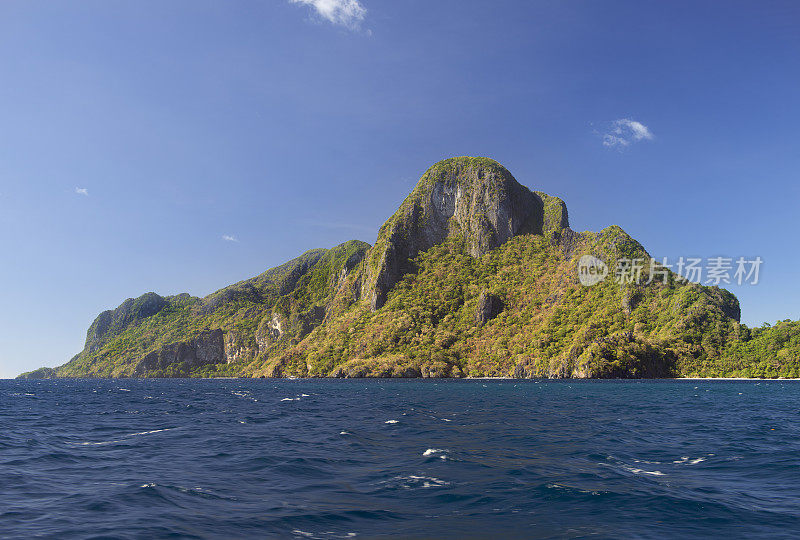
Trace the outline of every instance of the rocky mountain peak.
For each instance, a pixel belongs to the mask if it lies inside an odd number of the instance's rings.
[[[377,240],[369,255],[363,296],[375,310],[385,303],[388,292],[401,277],[410,270],[409,263],[413,257],[452,236],[463,236],[472,255],[478,257],[499,246],[515,235],[528,233],[543,234],[568,227],[566,206],[560,199],[538,192],[532,192],[516,180],[506,168],[492,159],[477,157],[454,157],[436,163],[425,172],[415,188],[392,217],[383,224]]]

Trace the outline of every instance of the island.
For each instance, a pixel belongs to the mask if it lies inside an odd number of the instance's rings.
[[[612,225],[596,233],[571,230],[566,205],[560,198],[523,187],[504,166],[489,158],[453,157],[430,166],[397,211],[381,226],[374,246],[354,239],[332,248],[311,250],[284,264],[200,299],[185,293],[167,297],[150,292],[99,314],[88,330],[84,349],[63,365],[22,374],[21,378],[280,377],[495,377],[544,378],[790,377],[800,377],[800,322],[788,320],[754,329],[741,324],[738,298],[724,288],[694,283],[669,269],[652,264],[651,255],[619,226]],[[604,279],[588,286],[580,281],[580,259],[588,256],[614,271],[622,261],[645,261],[634,279]]]

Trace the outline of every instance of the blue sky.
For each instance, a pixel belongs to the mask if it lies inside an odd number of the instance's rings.
[[[352,238],[371,241],[429,164],[453,155],[485,155],[501,161],[523,184],[564,198],[574,230],[596,230],[618,223],[657,257],[761,256],[764,261],[758,286],[734,286],[747,324],[800,317],[800,257],[797,246],[800,158],[800,35],[800,6],[795,2],[576,2],[408,0],[91,1],[7,0],[0,2],[0,214],[0,377],[65,362],[82,348],[87,327],[99,312],[148,291],[202,295],[281,263],[310,248],[329,247]]]

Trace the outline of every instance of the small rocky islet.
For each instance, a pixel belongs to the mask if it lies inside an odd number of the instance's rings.
[[[577,232],[570,229],[566,204],[561,199],[524,187],[500,164],[488,158],[457,157],[438,162],[426,171],[413,191],[380,229],[374,246],[354,239],[333,248],[311,250],[278,267],[200,298],[185,294],[164,297],[150,292],[99,315],[89,328],[84,349],[64,365],[21,374],[22,378],[230,377],[482,377],[555,378],[758,377],[800,377],[800,322],[788,320],[754,329],[740,323],[739,301],[724,288],[689,283],[670,271],[665,279],[649,279],[649,265],[645,265],[640,282],[619,283],[611,278],[589,287],[580,284],[576,266],[583,255],[597,256],[613,269],[619,259],[651,259],[643,246],[614,224],[598,232]]]

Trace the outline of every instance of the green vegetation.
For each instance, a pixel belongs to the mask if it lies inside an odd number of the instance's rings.
[[[800,321],[787,320],[777,322],[773,327],[765,323],[762,327],[751,329],[743,327],[743,335],[741,339],[733,340],[720,361],[712,370],[700,370],[690,375],[706,376],[753,377],[766,378],[787,377],[800,378]]]
[[[55,372],[60,377],[198,376],[233,376],[241,373],[245,365],[299,340],[324,318],[325,307],[332,297],[340,278],[361,260],[369,245],[358,241],[351,241],[329,250],[312,250],[289,262],[251,279],[232,285],[201,299],[185,294],[163,298],[153,293],[127,300],[117,310],[102,313],[89,329],[85,350]],[[192,339],[211,329],[221,329],[224,334],[224,354],[214,362],[186,363],[176,356],[176,361],[167,368],[137,372],[137,366],[143,358],[164,348],[183,343],[195,348],[195,354],[214,344],[204,342],[191,344]],[[149,306],[156,304],[161,308],[145,317],[140,316],[142,305]]]
[[[726,341],[742,332],[737,321],[726,314],[738,311],[738,303],[727,291],[678,282],[673,274],[667,284],[656,281],[649,285],[620,285],[610,280],[592,287],[581,287],[576,278],[577,259],[584,253],[618,253],[645,257],[646,253],[618,227],[596,234],[586,234],[573,241],[575,252],[565,257],[561,243],[553,243],[542,235],[520,235],[478,259],[469,256],[464,239],[456,236],[418,256],[414,262],[418,269],[396,285],[383,308],[374,312],[357,302],[337,319],[315,329],[306,339],[274,361],[281,373],[308,376],[328,375],[341,365],[340,374],[360,375],[368,365],[368,375],[394,375],[397,370],[469,376],[592,377],[678,376],[685,373],[700,372],[718,364]],[[482,291],[488,291],[502,299],[505,310],[482,327],[475,324],[475,310]]]
[[[686,283],[670,272],[664,282],[644,268],[641,282],[621,284],[609,279],[589,288],[578,283],[577,260],[587,253],[603,259],[613,272],[618,259],[650,258],[645,249],[618,226],[580,234],[568,228],[567,208],[561,199],[521,187],[507,170],[491,159],[462,157],[442,161],[429,169],[396,213],[382,226],[375,246],[353,240],[331,249],[312,250],[283,265],[200,299],[184,294],[164,298],[151,292],[100,314],[89,329],[84,350],[58,369],[43,368],[23,376],[32,378],[61,377],[362,376],[664,377],[697,376],[800,377],[800,322],[784,321],[753,330],[739,323],[739,301],[727,290]],[[498,240],[501,229],[517,218],[514,235]],[[464,195],[471,203],[458,206],[451,201]],[[450,215],[441,209],[456,206]]]

